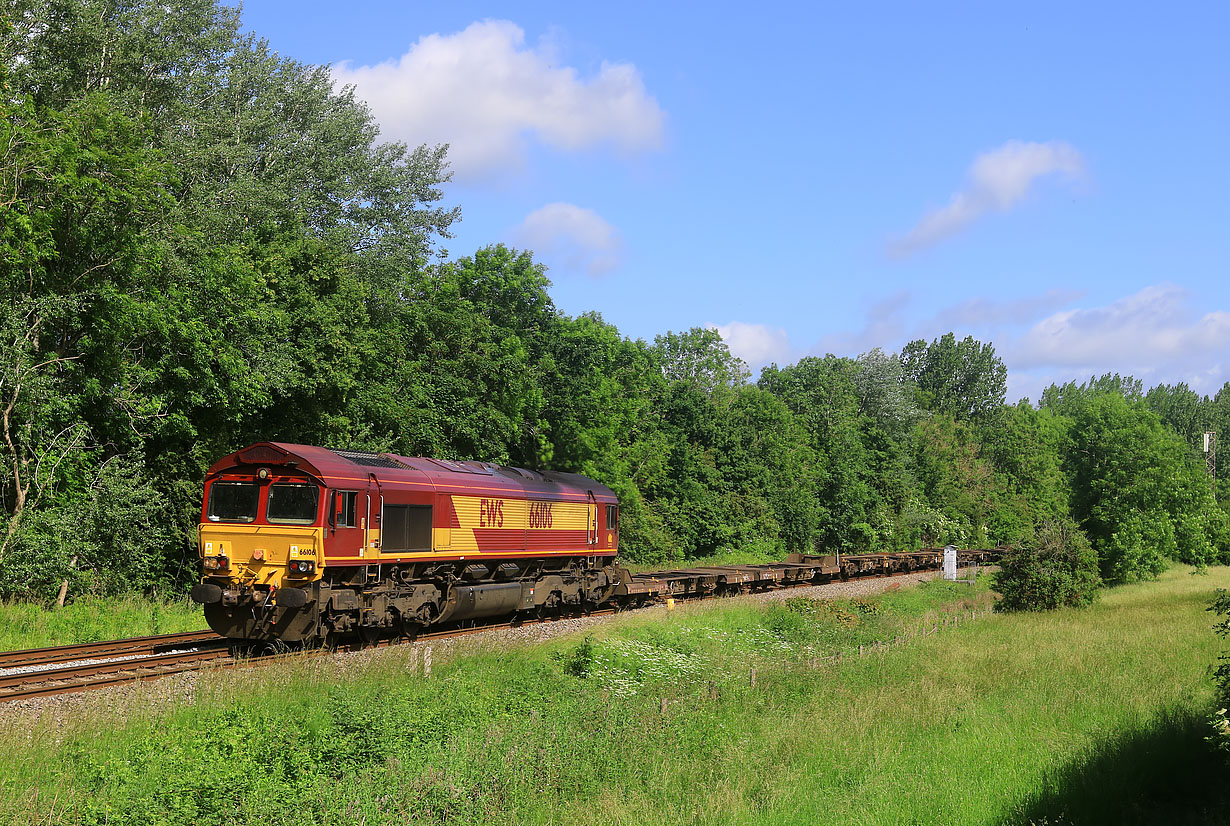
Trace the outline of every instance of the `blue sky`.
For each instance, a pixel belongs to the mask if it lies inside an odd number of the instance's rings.
[[[753,367],[831,352],[848,356],[953,331],[992,341],[1009,367],[1009,399],[1036,395],[1045,384],[1109,371],[1134,374],[1148,384],[1183,381],[1208,394],[1230,379],[1230,305],[1226,263],[1230,249],[1230,52],[1225,43],[1230,7],[1220,4],[1017,4],[851,4],[321,3],[248,0],[243,22],[286,57],[333,65],[337,81],[354,84],[391,139],[450,144],[455,177],[446,195],[464,211],[448,250],[462,256],[494,241],[531,249],[549,269],[556,305],[571,315],[594,309],[632,338],[712,324]]]

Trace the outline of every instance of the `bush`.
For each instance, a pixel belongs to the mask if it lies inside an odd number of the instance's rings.
[[[1218,656],[1218,663],[1212,671],[1217,693],[1217,701],[1221,708],[1216,711],[1209,720],[1211,731],[1206,739],[1220,751],[1230,754],[1230,719],[1227,715],[1230,707],[1230,652],[1224,651]],[[1219,620],[1213,627],[1214,633],[1223,638],[1230,636],[1230,592],[1219,588],[1207,610],[1218,615]]]
[[[1003,595],[995,609],[1001,611],[1043,611],[1066,606],[1083,607],[1094,603],[1101,583],[1097,555],[1086,536],[1071,519],[1063,519],[1045,523],[1036,528],[1033,537],[1021,548],[1007,552],[1001,562],[1001,570],[994,575],[994,588]]]

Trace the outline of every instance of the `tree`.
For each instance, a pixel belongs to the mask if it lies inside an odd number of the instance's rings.
[[[914,451],[914,469],[926,502],[936,511],[959,527],[956,536],[924,535],[924,542],[949,542],[958,537],[965,543],[983,544],[987,542],[987,522],[998,506],[1003,494],[990,463],[984,459],[976,431],[970,424],[947,415],[936,415],[919,423],[915,430]]]
[[[1088,382],[1083,383],[1069,382],[1059,386],[1052,384],[1045,389],[1040,398],[1039,407],[1051,410],[1057,414],[1071,416],[1091,397],[1101,394],[1111,394],[1116,395],[1128,401],[1140,401],[1143,397],[1142,382],[1130,376],[1106,373],[1100,377],[1091,377]]]
[[[863,441],[856,377],[860,374],[859,366],[852,360],[829,355],[824,358],[807,357],[790,367],[771,366],[762,371],[758,386],[781,399],[798,420],[808,435],[811,448],[817,454],[819,468],[816,491],[819,522],[818,543],[822,547],[846,551],[867,543],[865,527],[870,528],[872,513],[879,498],[871,455]],[[875,541],[888,541],[886,530]]]
[[[906,345],[901,354],[904,377],[918,388],[920,405],[929,410],[946,413],[960,419],[980,417],[991,413],[1004,403],[1006,392],[1006,366],[996,355],[993,345],[982,343],[969,336],[958,342],[951,332],[928,344],[920,339]]]
[[[858,402],[860,415],[866,417],[892,439],[900,441],[905,439],[913,425],[922,415],[915,403],[915,388],[908,381],[900,358],[886,354],[878,347],[857,357],[857,368],[853,376],[854,387]]]
[[[1199,451],[1203,445],[1203,433],[1209,428],[1211,419],[1208,400],[1195,393],[1183,382],[1172,385],[1160,384],[1150,389],[1144,396],[1145,404],[1160,417],[1163,423],[1179,436],[1194,451]]]
[[[0,212],[0,333],[6,346],[0,369],[0,426],[5,458],[0,476],[9,521],[0,542],[1,560],[26,510],[52,486],[68,452],[81,449],[92,429],[86,415],[101,407],[126,418],[139,410],[123,362],[103,353],[115,327],[123,324],[140,282],[158,251],[143,235],[144,226],[167,204],[165,188],[171,174],[159,155],[146,146],[143,124],[115,111],[106,95],[94,94],[73,104],[66,113],[37,110],[28,96],[18,102],[0,102],[0,189],[9,199]],[[91,337],[89,329],[112,324]]]
[[[743,384],[750,376],[747,366],[731,353],[716,329],[696,327],[682,333],[668,332],[664,335],[655,336],[653,349],[659,361],[663,375],[670,382],[684,382],[710,392],[721,386],[735,386]]]
[[[988,530],[994,541],[1013,545],[1032,535],[1039,525],[1068,517],[1072,490],[1063,469],[1062,457],[1070,422],[1047,409],[1036,410],[1024,400],[1015,406],[1006,406],[987,418],[979,430],[981,454],[992,466],[1000,493],[994,507],[987,517]]]
[[[1075,411],[1065,463],[1073,488],[1072,512],[1099,553],[1103,579],[1115,582],[1151,577],[1163,570],[1169,557],[1193,564],[1203,564],[1215,558],[1210,520],[1214,514],[1212,496],[1204,470],[1181,439],[1163,426],[1160,419],[1140,401],[1130,403],[1116,393],[1101,392],[1087,397]]]
[[[198,507],[200,474],[214,458],[251,440],[270,437],[330,444],[390,440],[359,402],[367,376],[386,368],[412,296],[458,211],[438,204],[448,175],[443,149],[379,143],[376,122],[350,90],[336,91],[327,69],[281,58],[255,37],[238,35],[238,11],[210,0],[117,4],[88,0],[9,0],[1,29],[0,188],[10,201],[0,212],[0,332],[7,347],[0,369],[0,403],[6,410],[1,483],[8,518],[0,544],[5,555],[31,505],[59,508],[49,495],[80,499],[110,459],[131,456],[176,513],[161,529],[166,559],[177,557]],[[497,387],[506,388],[521,345],[504,337],[492,344]],[[491,445],[488,429],[463,423],[462,451]]]

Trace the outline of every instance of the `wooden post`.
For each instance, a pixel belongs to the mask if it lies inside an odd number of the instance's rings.
[[[425,676],[430,676],[432,668],[432,650],[431,646],[427,646],[424,651],[424,672]]]
[[[860,657],[864,657],[864,647],[861,643],[858,647],[858,652]]]
[[[753,668],[750,672],[750,686],[755,689],[757,678],[757,671]]]
[[[660,700],[660,712],[663,716],[666,714],[668,705],[667,700],[664,696]]]
[[[57,601],[57,607],[62,608],[65,604],[67,591],[69,583],[69,579],[64,579],[61,583],[58,594]],[[74,556],[70,563],[70,567],[74,567],[77,563],[77,556]]]

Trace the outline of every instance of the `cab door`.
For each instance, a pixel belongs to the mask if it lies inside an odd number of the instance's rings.
[[[590,549],[596,547],[598,540],[598,524],[597,520],[598,508],[597,501],[591,489],[587,494],[588,503],[587,504],[587,544]]]
[[[366,520],[368,509],[368,494],[366,490],[338,489],[329,492],[326,504],[326,525],[328,536],[326,543],[328,555],[338,557],[357,557],[365,543],[366,527]]]

